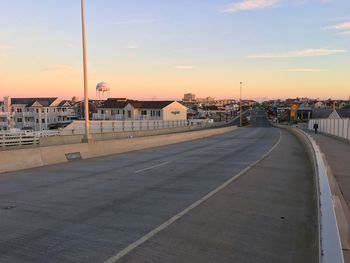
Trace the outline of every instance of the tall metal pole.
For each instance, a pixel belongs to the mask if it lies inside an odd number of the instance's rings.
[[[88,90],[87,69],[86,47],[86,40],[85,21],[84,0],[81,0],[81,8],[82,28],[82,33],[83,53],[83,61],[84,81],[84,105],[85,125],[85,135],[83,141],[88,142],[91,138],[89,128],[90,124],[89,123],[89,109]]]
[[[240,82],[240,124],[241,128],[243,124],[243,120],[242,107],[242,86],[243,82]]]

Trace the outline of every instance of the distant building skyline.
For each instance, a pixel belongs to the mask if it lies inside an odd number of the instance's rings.
[[[100,1],[86,0],[87,47],[89,70],[89,98],[95,98],[95,85],[105,79],[111,86],[110,97],[131,97],[139,99],[181,99],[182,94],[190,91],[198,97],[239,98],[239,82],[244,81],[243,98],[261,100],[294,97],[304,97],[348,99],[350,91],[350,81],[349,77],[350,59],[349,49],[350,43],[350,2],[346,0],[325,1],[321,0],[223,0],[163,1],[159,0],[139,1]],[[0,24],[5,25],[0,28],[0,96],[24,97],[55,96],[66,98],[83,96],[80,9],[80,1],[64,0],[53,0],[48,2],[15,0],[11,1],[1,0]]]

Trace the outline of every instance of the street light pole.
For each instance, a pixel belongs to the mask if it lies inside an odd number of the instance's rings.
[[[240,82],[240,126],[241,128],[243,124],[243,120],[242,117],[243,119],[242,110],[242,86],[243,82]]]
[[[84,105],[85,125],[85,135],[83,139],[84,142],[89,142],[91,139],[89,128],[90,125],[89,120],[89,109],[88,90],[87,69],[86,47],[86,40],[85,21],[84,0],[81,0],[81,9],[82,29],[82,34],[83,54],[83,59],[84,89]]]

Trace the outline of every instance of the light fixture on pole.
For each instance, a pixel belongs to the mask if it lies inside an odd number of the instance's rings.
[[[243,82],[240,82],[240,126],[241,128],[243,124],[243,120],[242,107],[242,88]]]
[[[82,29],[82,34],[83,54],[83,59],[84,89],[84,106],[85,126],[85,135],[83,139],[83,142],[89,142],[91,139],[91,137],[89,129],[90,124],[89,121],[89,109],[88,90],[87,69],[86,47],[86,42],[85,21],[84,0],[81,0],[81,9]]]

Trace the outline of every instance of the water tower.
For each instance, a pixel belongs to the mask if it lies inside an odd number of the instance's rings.
[[[96,96],[98,100],[105,100],[109,97],[110,93],[110,85],[106,82],[103,81],[103,82],[98,83],[96,86]]]

